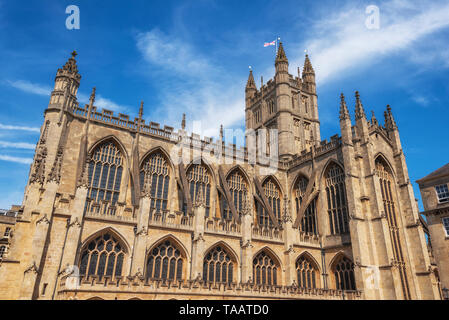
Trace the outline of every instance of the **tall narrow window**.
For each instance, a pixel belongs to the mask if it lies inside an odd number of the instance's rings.
[[[349,232],[348,214],[346,194],[345,183],[345,178],[343,170],[337,164],[331,164],[327,170],[325,176],[326,191],[328,212],[330,230],[331,234],[344,234]]]
[[[7,227],[5,230],[4,235],[4,237],[9,237],[11,233],[11,227]]]
[[[156,209],[156,213],[167,209],[168,205],[169,182],[170,178],[170,170],[169,165],[165,157],[160,153],[154,153],[149,155],[142,165],[140,173],[140,185],[142,189],[146,181],[151,182],[151,190],[150,195],[151,199],[150,206],[150,212],[153,212],[153,209]]]
[[[253,278],[255,283],[261,285],[277,285],[278,267],[274,260],[267,254],[263,251],[254,258],[253,263]]]
[[[395,183],[391,171],[386,163],[379,157],[376,161],[376,172],[379,178],[385,214],[386,214],[389,227],[393,253],[395,262],[398,266],[404,297],[406,299],[410,299],[410,291],[407,276],[405,262],[401,243],[398,220],[396,214],[397,207],[395,201]]]
[[[279,224],[281,224],[281,199],[282,197],[280,189],[274,179],[270,177],[270,178],[265,181],[262,187],[263,187],[268,202],[272,209],[272,211]],[[260,203],[257,203],[258,222],[260,226],[271,227],[274,225],[268,213]]]
[[[449,236],[449,217],[444,217],[446,218],[442,218],[443,226],[446,233],[446,236]]]
[[[311,234],[317,234],[317,229],[316,206],[316,197],[309,205],[305,211],[299,228],[300,231]],[[305,195],[308,183],[308,180],[304,177],[300,177],[297,182],[295,189],[295,196],[296,210],[297,214],[299,213],[303,199]]]
[[[2,245],[1,247],[0,245],[0,259],[4,257],[3,256],[5,255],[6,250],[6,246]]]
[[[180,251],[170,240],[166,240],[153,249],[150,254],[147,261],[146,276],[147,279],[178,280],[182,280],[183,276],[183,258]]]
[[[235,170],[227,177],[227,183],[230,190],[231,197],[233,201],[235,208],[240,216],[243,211],[243,205],[248,193],[248,188],[246,180],[240,172],[239,170]],[[232,219],[232,213],[225,199],[222,197],[223,215],[223,219]]]
[[[89,242],[82,251],[80,261],[80,276],[90,276],[95,275],[101,278],[104,276],[121,276],[122,272],[125,254],[126,253],[124,248],[116,238],[108,233],[106,233]]]
[[[311,259],[304,255],[303,255],[296,261],[296,268],[297,274],[298,286],[304,288],[317,288],[318,285],[319,275],[318,269],[315,264]]]
[[[93,152],[89,162],[88,170],[89,186],[88,197],[98,203],[103,200],[104,200],[114,206],[117,202],[119,197],[123,168],[123,156],[115,144],[111,141],[107,141],[98,146]],[[115,211],[106,211],[106,206],[102,213],[115,213]]]
[[[354,263],[350,260],[344,256],[341,256],[334,265],[333,269],[336,285],[337,290],[356,290],[355,280],[354,273]]]
[[[221,246],[217,246],[206,254],[203,264],[203,279],[205,282],[222,283],[233,283],[233,268],[234,264],[232,260],[230,255]]]
[[[191,198],[193,203],[195,202],[199,189],[202,188],[202,193],[205,198],[206,206],[206,217],[209,217],[210,211],[211,186],[211,182],[212,178],[210,173],[204,164],[199,165],[192,165],[189,169],[187,173],[187,179],[189,183],[190,193]]]

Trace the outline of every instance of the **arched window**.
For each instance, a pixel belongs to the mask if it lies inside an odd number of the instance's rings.
[[[203,279],[205,282],[222,283],[233,283],[233,269],[234,263],[231,258],[230,254],[221,246],[217,246],[206,254],[203,264]]]
[[[316,197],[310,204],[304,212],[304,215],[301,222],[299,229],[302,232],[313,234],[317,235],[317,229],[316,206]],[[300,208],[307,189],[308,181],[305,177],[301,176],[298,180],[295,189],[295,195],[296,211],[299,215]]]
[[[123,265],[125,254],[125,249],[116,238],[108,233],[106,233],[90,241],[82,250],[80,262],[80,276],[89,276],[96,275],[100,277],[107,276],[121,276],[122,274]]]
[[[206,217],[209,217],[210,211],[210,202],[211,184],[212,178],[210,172],[204,164],[199,165],[192,165],[189,169],[187,173],[187,179],[189,183],[190,191],[190,195],[193,203],[195,202],[198,192],[199,188],[202,188],[202,193],[205,198],[206,206]]]
[[[333,269],[335,280],[337,290],[356,290],[355,280],[354,275],[354,263],[345,256],[341,256],[335,263]]]
[[[3,257],[5,254],[6,250],[6,246],[2,245],[1,247],[0,245],[0,258],[4,258]]]
[[[272,209],[274,215],[278,221],[279,224],[281,224],[281,199],[282,197],[280,189],[274,179],[270,177],[270,178],[265,181],[262,187],[263,187],[266,197]],[[260,226],[270,227],[274,226],[268,213],[260,203],[256,203],[257,206],[258,222]]]
[[[246,180],[239,170],[234,170],[227,178],[227,183],[229,187],[231,196],[233,200],[235,208],[240,216],[243,211],[244,202],[247,197],[248,191],[248,186]],[[223,219],[232,219],[232,213],[225,199],[222,197]]]
[[[264,251],[262,251],[254,258],[253,263],[253,277],[256,284],[263,285],[277,285],[277,276],[278,267],[274,260]]]
[[[325,178],[328,212],[330,229],[331,234],[344,234],[349,232],[348,215],[347,203],[345,185],[345,178],[344,171],[337,164],[332,163],[326,171]]]
[[[140,173],[140,185],[142,189],[145,182],[150,180],[151,184],[151,190],[150,194],[151,200],[150,207],[151,213],[155,207],[157,213],[168,208],[168,203],[169,184],[170,176],[170,170],[169,165],[165,157],[160,153],[154,153],[149,155],[143,163]]]
[[[183,258],[180,250],[169,240],[165,240],[151,251],[147,260],[146,277],[147,279],[178,280],[182,280],[183,276]]]
[[[376,172],[379,178],[384,208],[384,211],[386,215],[389,227],[392,246],[393,254],[398,266],[404,297],[406,299],[410,299],[410,293],[402,247],[401,242],[398,223],[396,214],[395,191],[395,183],[391,171],[388,166],[382,158],[378,157],[376,160]]]
[[[301,255],[303,256],[299,257],[296,263],[297,278],[298,282],[298,286],[302,288],[317,288],[319,278],[319,274],[318,269],[313,261],[305,255]]]
[[[89,186],[88,197],[98,204],[101,200],[105,200],[114,206],[118,202],[123,169],[123,156],[115,144],[111,141],[107,141],[98,146],[93,152],[91,158],[89,159],[88,172]],[[106,214],[115,214],[115,210],[107,211],[106,205],[101,213]]]

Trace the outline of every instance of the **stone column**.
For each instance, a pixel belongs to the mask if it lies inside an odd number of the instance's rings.
[[[202,267],[204,251],[204,243],[205,241],[203,237],[204,233],[205,213],[205,204],[201,188],[199,188],[196,203],[194,207],[194,214],[193,225],[194,229],[192,242],[193,240],[191,263],[191,270],[190,274],[192,279],[196,279],[198,276],[202,276]]]
[[[130,270],[132,276],[137,275],[143,275],[145,268],[146,243],[148,232],[148,224],[150,209],[150,205],[151,201],[150,194],[151,186],[149,187],[144,187],[140,201],[140,206],[139,210],[137,230],[136,234],[135,243],[133,250],[133,258],[131,272]]]
[[[251,243],[252,239],[253,215],[252,216],[253,211],[251,203],[247,198],[243,207],[241,226],[242,237],[241,242],[241,273],[240,282],[248,282],[252,276],[252,247],[253,247]]]
[[[283,231],[285,252],[284,253],[285,257],[284,261],[285,267],[285,274],[284,285],[291,285],[295,279],[295,258],[294,254],[295,252],[293,248],[295,240],[295,232],[299,232],[295,229],[293,229],[293,224],[291,212],[291,205],[290,201],[287,196],[284,199],[284,203],[283,226],[284,230]]]

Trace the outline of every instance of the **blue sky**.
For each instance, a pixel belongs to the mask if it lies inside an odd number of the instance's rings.
[[[449,162],[448,138],[449,72],[449,1],[321,1],[287,0],[267,1],[202,0],[186,1],[82,1],[42,0],[12,1],[0,0],[0,190],[2,194],[0,208],[21,203],[33,155],[56,70],[64,64],[74,49],[78,51],[78,65],[82,77],[79,100],[85,103],[93,86],[97,87],[97,106],[136,116],[141,99],[145,101],[145,119],[178,128],[184,111],[189,123],[200,121],[202,135],[215,136],[221,123],[227,128],[241,128],[244,124],[244,89],[250,64],[258,80],[263,75],[266,82],[274,74],[274,48],[263,48],[263,43],[281,36],[290,64],[290,73],[295,74],[298,66],[302,67],[306,48],[317,73],[322,139],[339,133],[338,115],[339,93],[344,92],[353,115],[354,92],[359,89],[366,112],[374,111],[381,122],[386,104],[391,105],[399,127],[410,176],[413,182]],[[68,30],[65,25],[67,5],[77,5],[80,9],[80,30]],[[377,5],[380,10],[380,28],[373,30],[365,27],[367,5]],[[420,198],[418,187],[414,184],[416,197]]]

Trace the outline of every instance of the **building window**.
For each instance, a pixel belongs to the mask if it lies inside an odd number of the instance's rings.
[[[11,228],[9,227],[8,226],[5,230],[4,237],[9,237],[11,232]]]
[[[256,256],[253,261],[253,277],[256,284],[261,285],[277,285],[277,273],[278,267],[272,258],[263,251]]]
[[[410,299],[410,293],[405,264],[405,258],[404,260],[399,230],[399,226],[396,212],[395,193],[395,183],[389,166],[381,158],[377,158],[375,163],[376,165],[376,172],[379,178],[385,215],[386,215],[389,228],[394,259],[397,264],[401,281],[404,299]]]
[[[0,259],[3,258],[4,254],[5,256],[6,250],[6,246],[0,246]]]
[[[318,269],[315,264],[309,258],[303,255],[296,261],[296,268],[297,274],[298,286],[302,288],[317,288],[317,282],[319,275]]]
[[[211,183],[211,175],[210,173],[204,164],[200,165],[192,165],[189,169],[187,173],[187,179],[189,183],[190,191],[190,195],[193,203],[195,203],[199,188],[202,188],[202,193],[205,198],[206,208],[206,217],[209,217],[210,211],[210,205]]]
[[[140,173],[140,185],[142,189],[148,180],[151,184],[151,188],[150,195],[151,199],[150,206],[150,214],[152,213],[154,208],[157,213],[168,208],[168,200],[170,173],[169,165],[165,157],[160,153],[153,153],[143,163]]]
[[[213,249],[205,256],[203,264],[203,279],[205,282],[222,283],[232,283],[233,279],[233,262],[230,256],[221,246],[218,246]]]
[[[316,206],[316,197],[310,204],[305,211],[299,229],[302,232],[313,234],[317,235],[317,229]],[[295,195],[296,211],[299,215],[300,208],[307,189],[308,181],[305,177],[300,177],[297,182],[295,190]]]
[[[146,280],[151,279],[172,280],[176,279],[178,280],[182,280],[183,274],[183,258],[180,251],[170,240],[166,240],[153,249],[150,254],[147,261],[146,276]]]
[[[356,290],[355,280],[354,273],[354,263],[346,257],[342,256],[335,264],[333,269],[336,285],[337,290]]]
[[[449,191],[447,183],[446,185],[442,185],[438,186],[435,187],[437,194],[439,202],[440,203],[444,203],[449,201]]]
[[[108,233],[107,233],[89,242],[83,251],[82,251],[80,263],[80,276],[88,276],[97,275],[100,279],[104,276],[121,276],[122,273],[125,251],[119,241]]]
[[[89,182],[89,186],[88,197],[97,203],[104,201],[113,206],[115,206],[118,200],[123,170],[123,156],[119,150],[113,142],[109,141],[102,144],[95,149],[89,162],[88,172]],[[104,214],[115,214],[115,210],[109,209],[109,206],[104,206],[101,213]]]
[[[265,182],[262,187],[263,187],[266,197],[270,206],[275,217],[278,221],[278,224],[281,224],[281,200],[282,196],[279,188],[273,178],[268,178]],[[261,204],[257,202],[256,204],[257,208],[258,222],[259,226],[269,227],[273,227],[273,222],[270,217],[268,213]]]
[[[446,234],[446,236],[449,236],[449,217],[446,217],[442,219],[443,224]]]
[[[343,170],[339,166],[334,163],[328,168],[325,177],[328,213],[330,229],[331,235],[340,234],[344,234],[349,232],[348,216],[345,183],[345,178]]]
[[[237,170],[235,170],[228,176],[227,181],[228,186],[230,191],[231,197],[233,200],[235,208],[239,215],[241,215],[244,209],[244,204],[247,197],[248,191],[248,187],[245,179],[241,173]],[[232,219],[232,213],[224,197],[222,197],[223,219]]]

